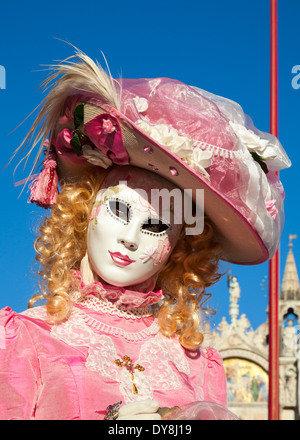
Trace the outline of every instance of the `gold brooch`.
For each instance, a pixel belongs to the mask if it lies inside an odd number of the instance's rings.
[[[125,367],[128,371],[130,373],[133,384],[133,392],[134,394],[138,394],[138,390],[134,382],[134,370],[143,371],[146,369],[142,366],[138,364],[134,365],[131,358],[129,356],[125,355],[124,357],[123,355],[122,362],[119,358],[114,361],[117,366],[121,367]]]

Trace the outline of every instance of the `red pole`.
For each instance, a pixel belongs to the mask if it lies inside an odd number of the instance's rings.
[[[280,416],[279,411],[279,339],[278,316],[278,303],[279,281],[279,248],[275,255],[269,262],[269,395],[268,410],[269,420],[279,420]],[[278,58],[277,35],[277,0],[270,0],[271,12],[270,10],[271,26],[271,54],[270,77],[270,132],[278,138]]]

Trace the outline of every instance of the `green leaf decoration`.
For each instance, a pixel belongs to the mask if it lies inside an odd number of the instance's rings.
[[[79,137],[81,140],[82,141],[85,143],[91,142],[90,141],[90,139],[85,134],[80,132],[77,130],[76,129],[76,133],[78,133]]]
[[[75,108],[73,115],[75,129],[76,129],[81,125],[84,123],[84,104],[82,103]]]
[[[74,135],[71,140],[70,143],[74,152],[79,156],[83,155],[82,148],[79,136],[77,132],[75,132]]]
[[[261,167],[265,174],[267,174],[269,171],[266,164],[265,163],[263,158],[258,155],[258,154],[254,152],[250,152],[253,158]]]

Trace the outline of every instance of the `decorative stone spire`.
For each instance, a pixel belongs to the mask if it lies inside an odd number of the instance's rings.
[[[294,255],[292,249],[293,246],[292,243],[293,238],[294,239],[298,237],[295,235],[289,235],[289,251],[287,257],[284,273],[281,290],[281,300],[300,300],[300,290],[299,279],[296,266]]]
[[[228,285],[230,296],[230,301],[229,312],[231,319],[232,322],[235,322],[239,314],[239,308],[238,301],[240,297],[240,287],[236,276],[233,276],[229,275],[228,278]]]

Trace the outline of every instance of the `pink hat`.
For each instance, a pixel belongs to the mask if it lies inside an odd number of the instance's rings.
[[[46,145],[46,157],[43,170],[31,186],[31,201],[46,207],[54,203],[57,190],[56,163],[52,160],[56,156],[59,181],[67,181],[80,176],[84,167],[91,164],[105,169],[113,165],[130,165],[150,170],[169,180],[182,189],[204,189],[204,209],[214,224],[217,235],[223,246],[223,259],[237,264],[258,264],[273,256],[278,246],[284,220],[283,208],[284,192],[276,171],[290,166],[290,161],[277,138],[256,129],[237,103],[168,78],[114,80],[97,64],[78,50],[77,54],[56,66],[51,66],[52,74],[43,84],[51,89],[44,101],[40,112],[28,135],[27,141],[41,124],[29,154],[37,143],[42,142],[49,136],[50,143]],[[35,163],[39,160],[43,147],[39,148]]]

